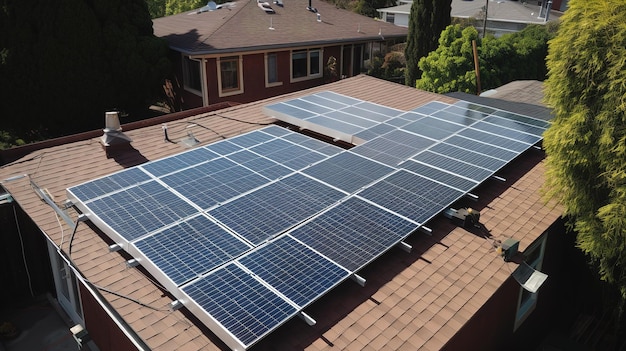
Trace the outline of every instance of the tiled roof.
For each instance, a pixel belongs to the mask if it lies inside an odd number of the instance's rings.
[[[323,44],[374,40],[381,39],[380,32],[385,38],[406,37],[407,29],[341,9],[325,1],[315,0],[312,3],[320,15],[321,22],[317,22],[317,15],[307,10],[308,0],[285,0],[283,8],[272,3],[275,14],[267,14],[258,7],[256,1],[242,0],[218,10],[200,13],[184,13],[153,20],[154,34],[167,40],[170,46],[179,51],[192,54],[203,54],[260,50],[277,48],[313,46]]]
[[[252,349],[368,350],[432,350],[440,348],[480,307],[510,275],[510,266],[495,255],[486,239],[451,225],[447,219],[437,218],[427,225],[434,230],[433,235],[415,234],[407,240],[414,248],[411,254],[393,249],[359,273],[369,280],[364,289],[349,280],[307,308],[307,312],[319,323],[311,328],[298,319],[291,320]],[[161,124],[125,132],[133,139],[134,151],[116,159],[107,159],[98,138],[61,145],[33,152],[0,169],[0,180],[25,174],[29,177],[2,182],[18,203],[50,239],[66,251],[70,229],[33,190],[33,184],[46,189],[60,206],[64,201],[66,188],[128,167],[183,151],[182,145],[164,141]],[[80,224],[73,243],[72,258],[83,275],[92,283],[116,294],[101,290],[102,295],[153,350],[225,350],[225,345],[182,310],[171,312],[166,309],[171,299],[138,268],[125,268],[125,258],[119,253],[108,251],[109,240],[92,226]],[[358,76],[308,90],[262,101],[232,107],[168,123],[170,139],[175,141],[185,136],[189,125],[195,124],[192,130],[203,145],[255,129],[274,120],[263,115],[261,108],[269,103],[328,90],[404,110],[409,110],[434,100],[453,103],[457,100],[365,76]],[[481,220],[496,238],[516,237],[522,251],[560,215],[559,209],[542,205],[539,192],[544,169],[541,151],[532,150],[515,161],[515,167],[507,167],[502,174],[508,182],[488,181],[474,192],[481,198],[470,206],[481,210]],[[142,305],[119,296],[121,295],[140,301]],[[77,214],[71,210],[69,215],[75,219]]]

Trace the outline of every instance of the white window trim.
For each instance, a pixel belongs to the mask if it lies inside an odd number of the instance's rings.
[[[268,60],[268,56],[273,54],[274,56],[275,54],[278,59],[278,56],[276,52],[269,52],[271,53],[266,53],[264,56],[265,78],[265,87],[269,88],[270,87],[280,86],[284,84],[283,83],[282,81],[273,82],[269,82],[269,77]],[[278,64],[277,66],[277,75],[278,73]]]
[[[529,299],[522,303],[522,298],[525,291],[524,287],[520,287],[517,304],[514,327],[514,331],[516,331],[530,315],[535,310],[539,292],[534,293],[530,293],[531,295]],[[543,261],[547,235],[544,234],[525,250],[525,253],[529,253],[535,250],[540,250],[539,254],[536,260],[532,262],[525,262],[531,267],[536,270],[541,270]]]
[[[319,48],[315,47],[317,48],[312,48],[293,50],[290,53],[290,82],[292,83],[314,79],[320,78],[323,76],[324,70],[323,71],[324,52],[323,48]],[[303,51],[306,50],[307,54],[307,75],[303,77],[293,78],[293,53],[296,52]],[[319,51],[319,74],[310,74],[310,63],[311,55],[310,55],[312,51]]]
[[[239,82],[239,89],[235,90],[231,90],[225,91],[222,90],[221,73],[221,58],[223,57],[218,57],[216,67],[217,71],[218,87],[218,93],[219,97],[224,97],[236,95],[244,93],[243,67],[243,60],[242,56],[238,55],[231,55],[229,56],[224,56],[224,58],[228,58],[236,56],[238,59],[238,76],[237,78]]]
[[[202,96],[202,91],[196,89],[189,86],[187,80],[185,77],[188,73],[184,71],[187,70],[184,63],[186,59],[188,59],[192,61],[198,62],[199,67],[200,71],[200,75],[198,78],[200,81],[201,89],[203,85],[202,78],[203,80],[203,73],[204,69],[203,64],[203,60],[192,58],[191,56],[182,54],[183,68],[182,66],[183,72],[183,88],[187,91],[199,96]]]

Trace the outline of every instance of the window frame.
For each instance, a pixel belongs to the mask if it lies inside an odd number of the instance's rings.
[[[278,52],[271,52],[264,55],[265,71],[265,87],[271,87],[280,86],[284,83],[279,80],[278,67]],[[276,81],[270,81],[270,66],[272,63],[270,57],[274,57],[273,64],[275,65],[274,69],[276,77]]]
[[[518,296],[516,312],[515,316],[514,331],[516,331],[530,315],[534,310],[536,308],[539,292],[533,293],[527,291],[521,286]],[[542,266],[546,243],[547,234],[543,234],[524,251],[524,257],[535,257],[535,259],[531,262],[526,262],[530,267],[536,270],[541,270]]]
[[[315,79],[323,77],[323,48],[308,48],[304,49],[292,50],[290,54],[290,82],[298,82],[308,80]],[[306,63],[307,71],[305,75],[298,77],[294,77],[294,54],[300,54],[302,53],[306,53]],[[311,58],[316,54],[318,60],[317,71],[316,73],[312,73],[312,63]]]
[[[243,81],[243,58],[239,55],[232,55],[230,56],[218,57],[216,61],[216,65],[218,85],[218,93],[219,97],[223,97],[235,95],[240,94],[244,92]],[[237,87],[224,89],[222,85],[223,80],[222,75],[222,63],[228,63],[231,62],[236,62]]]
[[[203,85],[202,80],[202,60],[192,58],[191,56],[182,54],[182,60],[183,86],[185,90],[189,91],[197,95],[202,96],[202,89]],[[198,87],[193,86],[193,80],[192,75],[194,75],[197,74],[197,81]],[[191,69],[193,65],[195,69]],[[197,73],[193,71],[197,69]]]

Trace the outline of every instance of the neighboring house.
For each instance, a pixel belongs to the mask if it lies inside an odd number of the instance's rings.
[[[240,163],[254,157],[252,145],[261,141],[232,139],[244,133],[260,129],[268,125],[289,126],[265,114],[263,109],[273,104],[328,91],[362,101],[371,109],[409,111],[432,102],[469,106],[457,98],[430,93],[363,75],[282,96],[193,115],[173,115],[121,127],[132,143],[102,145],[101,132],[54,140],[26,149],[7,150],[2,153],[0,209],[6,250],[15,254],[4,258],[14,274],[3,276],[4,304],[32,289],[40,293],[50,288],[73,323],[83,325],[100,351],[147,350],[225,350],[227,336],[214,334],[210,320],[199,319],[192,305],[183,298],[183,309],[172,308],[179,291],[164,279],[164,272],[152,269],[143,254],[135,257],[144,266],[134,267],[130,246],[119,252],[107,226],[89,212],[84,223],[75,203],[68,203],[68,188],[119,172],[141,175],[136,166],[184,152],[195,142],[195,153],[208,155],[206,147],[227,155],[235,144],[244,149]],[[406,238],[404,248],[413,247],[409,253],[393,247],[356,273],[368,281],[363,287],[347,279],[306,307],[305,313],[318,321],[313,327],[295,317],[267,333],[251,350],[463,350],[535,349],[553,326],[570,323],[576,311],[564,297],[579,291],[578,282],[569,279],[571,245],[560,220],[561,208],[540,200],[545,167],[543,150],[529,149],[496,173],[498,179],[487,180],[471,191],[476,197],[460,199],[450,206],[457,209],[471,207],[480,211],[480,222],[485,229],[459,227],[440,214],[424,224],[432,230],[429,234],[417,231]],[[511,275],[520,263],[503,261],[494,248],[509,237],[517,240],[524,260],[550,277],[534,295],[523,289]],[[313,133],[329,144],[284,130],[292,136],[281,144],[301,143],[339,151],[329,138]],[[138,210],[133,206],[150,194],[122,200],[115,225],[136,219],[123,212]],[[126,187],[137,179],[121,177],[101,183],[92,189],[97,192]],[[551,117],[545,110],[528,108],[533,104],[516,106],[516,111],[542,120]],[[166,258],[170,249],[186,243],[189,251],[196,246],[173,239],[161,253]],[[253,210],[233,213],[265,225],[266,218],[255,218]],[[363,181],[358,172],[353,179],[328,174],[330,181]],[[282,209],[296,213],[305,205],[293,202]],[[489,111],[490,98],[480,98],[481,110]],[[178,189],[196,197],[194,184]],[[165,164],[150,163],[157,171],[170,172]],[[349,228],[357,223],[339,221],[336,228]],[[144,212],[158,211],[165,203],[158,202]],[[168,219],[165,215],[143,223],[148,225]],[[308,166],[305,161],[297,173],[302,179]],[[288,282],[297,289],[306,289],[298,281]],[[180,159],[183,163],[199,161],[194,157]],[[455,117],[470,122],[473,114]],[[298,163],[290,153],[283,161]],[[238,183],[237,177],[217,181]],[[122,234],[140,229],[130,226]],[[338,165],[349,171],[353,165]],[[376,216],[369,225],[380,223]],[[416,196],[405,197],[409,204]]]
[[[512,1],[506,1],[490,1],[487,8],[487,17],[486,26],[487,32],[499,36],[503,34],[520,31],[529,24],[546,24],[545,7],[545,2],[543,8],[536,3]],[[470,21],[481,34],[485,25],[484,19],[486,2],[478,0],[453,0],[452,5],[451,16],[453,19]],[[397,6],[379,9],[378,10],[381,20],[399,26],[408,27],[410,11],[413,2],[405,0],[398,2]],[[558,20],[561,14],[558,10],[562,4],[559,2],[551,2],[552,10],[548,16],[547,21],[551,21]]]
[[[248,102],[313,87],[331,81],[360,74],[373,54],[380,51],[386,52],[388,46],[406,40],[406,29],[338,8],[324,1],[310,0],[275,1],[268,3],[247,0],[231,2],[220,5],[211,2],[201,10],[160,18],[153,20],[154,34],[166,40],[171,50],[179,85],[183,87],[182,94],[185,109],[227,101],[236,102]],[[331,56],[336,60],[334,72],[328,70]]]

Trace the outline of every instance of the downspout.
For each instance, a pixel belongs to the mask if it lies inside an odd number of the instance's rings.
[[[208,90],[207,73],[206,63],[207,61],[205,57],[201,58],[201,63],[202,71],[201,69],[202,81],[202,89],[203,107],[209,106],[210,105],[209,100]]]

